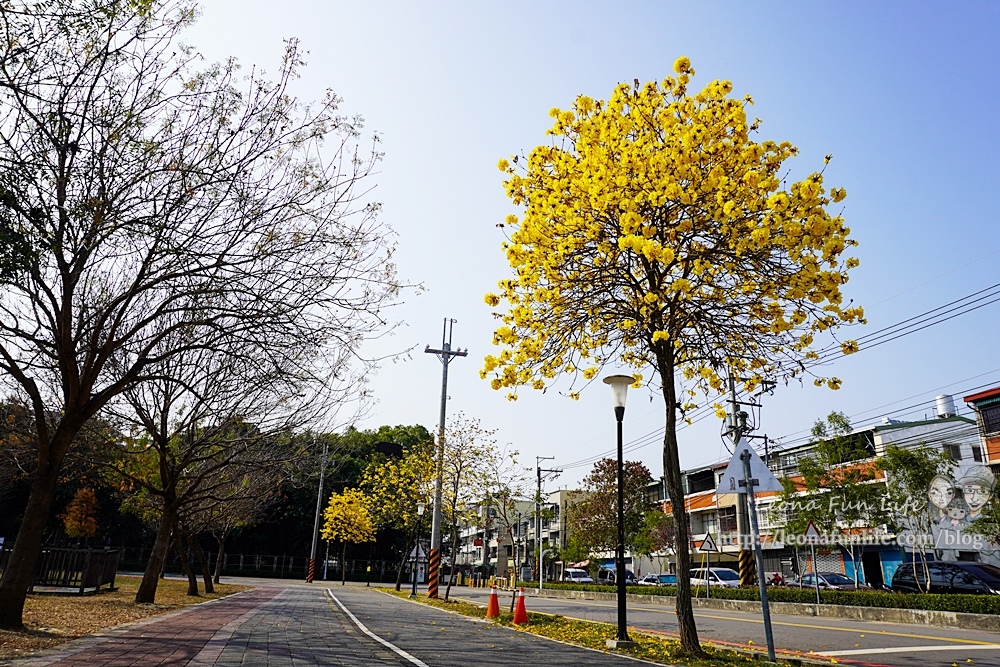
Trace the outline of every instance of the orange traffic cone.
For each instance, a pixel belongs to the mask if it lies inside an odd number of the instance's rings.
[[[524,588],[521,586],[517,599],[517,603],[513,619],[513,624],[524,624],[528,623],[528,618],[525,606],[524,597]]]
[[[486,618],[496,618],[500,615],[497,591],[495,587],[491,587],[490,595],[486,613]]]

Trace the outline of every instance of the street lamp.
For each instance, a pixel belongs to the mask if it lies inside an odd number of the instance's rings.
[[[607,645],[612,648],[634,646],[627,633],[626,622],[626,588],[624,554],[625,535],[624,520],[624,491],[622,422],[624,417],[627,388],[636,381],[632,376],[614,375],[603,379],[604,383],[611,386],[614,410],[617,424],[617,518],[618,538],[616,560],[617,607],[618,624],[616,640],[607,640]]]
[[[417,512],[418,518],[416,526],[416,533],[414,549],[414,557],[412,586],[410,598],[417,598],[417,584],[419,560],[419,548],[421,520],[425,510],[425,502],[417,502]]]

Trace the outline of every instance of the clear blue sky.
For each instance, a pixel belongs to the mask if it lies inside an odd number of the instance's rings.
[[[373,382],[379,403],[362,428],[388,424],[437,424],[441,367],[423,345],[439,346],[443,317],[457,318],[454,343],[471,351],[451,364],[449,415],[462,411],[499,430],[497,438],[521,451],[521,462],[533,466],[535,455],[556,456],[545,465],[566,466],[614,448],[614,419],[607,387],[593,384],[579,402],[526,390],[514,405],[477,377],[483,356],[491,351],[492,320],[482,296],[508,273],[496,224],[513,210],[503,192],[496,161],[545,142],[551,106],[568,107],[578,93],[605,99],[618,81],[662,79],[680,54],[690,57],[697,72],[693,89],[719,77],[733,81],[735,95],[751,94],[757,103],[751,112],[764,121],[759,137],[792,141],[802,152],[787,165],[798,179],[821,167],[824,154],[835,156],[826,172],[828,185],[847,187],[846,213],[862,264],[846,287],[846,295],[865,307],[870,324],[851,337],[886,326],[999,282],[1000,236],[995,198],[1000,160],[998,3],[615,2],[390,2],[207,0],[202,19],[186,38],[213,61],[229,56],[275,72],[285,37],[298,37],[311,55],[297,90],[307,99],[319,98],[328,87],[344,98],[344,112],[364,115],[368,130],[381,134],[385,156],[374,193],[399,236],[398,262],[401,275],[428,288],[398,308],[397,317],[405,323],[396,336],[372,351],[416,347],[410,360],[384,366]],[[836,362],[827,371],[845,380],[839,392],[794,384],[765,397],[760,431],[774,437],[796,435],[831,410],[845,411],[858,424],[912,405],[892,417],[913,419],[933,414],[933,397],[941,392],[961,395],[982,384],[1000,384],[1000,359],[993,348],[1000,303]],[[714,416],[680,432],[682,463],[686,468],[728,457]],[[662,400],[640,389],[631,392],[624,425],[627,444],[663,426]],[[655,438],[627,455],[662,473],[660,446]],[[575,484],[589,467],[569,467],[556,485]]]

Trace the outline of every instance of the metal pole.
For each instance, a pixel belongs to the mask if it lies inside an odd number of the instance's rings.
[[[746,495],[737,493],[737,526],[739,535],[738,548],[738,566],[741,586],[749,586],[753,584],[754,574],[753,558],[749,539],[750,525]],[[743,428],[740,420],[735,377],[730,370],[729,384],[730,388],[731,417],[730,434],[732,439],[734,451],[743,435]]]
[[[324,487],[325,469],[327,464],[328,448],[329,440],[324,438],[322,459],[316,504],[309,565],[308,564],[307,583],[312,583],[315,575],[315,564],[318,544],[320,520]],[[313,438],[315,442],[315,434]]]
[[[329,540],[326,540],[325,558],[324,562],[323,575],[324,582],[328,577],[329,549]]]
[[[773,635],[765,580],[762,574],[764,570],[763,558],[759,535],[759,528],[753,488],[756,482],[752,477],[750,462],[751,455],[749,451],[745,451],[740,455],[743,463],[744,478],[747,500],[749,511],[754,549],[758,574],[758,579],[768,656],[769,662],[776,662]]]
[[[448,365],[454,356],[467,356],[467,350],[451,351],[451,330],[456,320],[444,318],[441,350],[434,350],[426,346],[425,353],[435,353],[442,363],[442,387],[440,405],[439,427],[437,441],[435,490],[432,511],[432,522],[430,540],[430,551],[428,581],[428,597],[437,599],[438,595],[442,508],[443,468],[447,398]]]
[[[622,424],[624,413],[624,407],[616,407],[615,411],[617,426],[617,510],[618,533],[616,578],[617,582],[617,615],[618,619],[617,636],[618,641],[631,641],[627,633],[625,565],[624,560],[625,528],[624,523],[624,482],[623,459],[623,437]]]
[[[811,560],[811,569],[813,574],[816,597],[816,604],[819,605],[821,604],[818,574],[816,564],[815,544],[810,542]],[[817,614],[820,612],[817,608]]]
[[[416,526],[416,531],[414,547],[414,555],[412,571],[412,585],[410,598],[415,598],[417,595],[417,577],[419,561],[419,551],[420,529],[421,521],[419,517]]]

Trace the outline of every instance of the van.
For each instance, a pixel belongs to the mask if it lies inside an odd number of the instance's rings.
[[[579,568],[566,568],[563,572],[562,581],[580,584],[591,584],[595,582],[589,575],[587,571]]]

